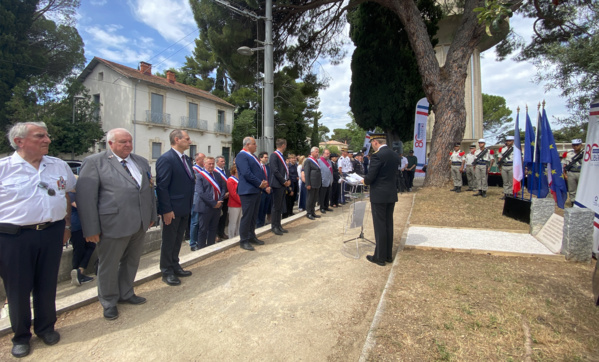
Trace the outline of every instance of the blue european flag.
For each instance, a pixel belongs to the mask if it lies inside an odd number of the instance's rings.
[[[546,172],[551,175],[550,180],[550,189],[559,207],[563,209],[567,198],[567,192],[566,183],[563,174],[561,162],[559,155],[557,151],[556,145],[550,126],[545,110],[543,108],[541,123],[541,129],[542,133],[541,142],[541,153],[540,160],[543,164],[547,164]]]

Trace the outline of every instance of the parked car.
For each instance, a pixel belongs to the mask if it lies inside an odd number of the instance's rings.
[[[66,160],[64,161],[68,164],[72,171],[75,175],[79,175],[79,172],[83,162],[79,160]]]

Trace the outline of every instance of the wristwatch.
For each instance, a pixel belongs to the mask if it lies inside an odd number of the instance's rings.
[[[64,229],[71,230],[71,226],[69,225],[68,225],[64,227],[66,228]]]

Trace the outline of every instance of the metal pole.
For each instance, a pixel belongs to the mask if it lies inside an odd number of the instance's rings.
[[[73,97],[72,118],[72,123],[74,126],[75,122],[75,105],[77,98],[75,97]],[[71,156],[71,160],[74,160],[74,145],[72,148]]]
[[[264,125],[265,151],[271,153],[274,149],[274,86],[273,77],[274,79],[273,54],[272,27],[272,0],[266,0],[265,13],[265,45],[264,43],[265,53],[264,65],[265,71],[265,82],[264,89],[265,93],[264,104]]]

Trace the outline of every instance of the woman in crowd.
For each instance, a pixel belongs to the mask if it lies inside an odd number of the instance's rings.
[[[299,197],[298,206],[299,211],[301,211],[305,210],[306,204],[306,198],[307,190],[305,186],[305,181],[303,169],[303,164],[305,160],[305,156],[300,156],[298,159],[298,174],[300,178],[299,185],[300,183],[300,193]]]
[[[230,176],[227,181],[227,188],[229,193],[228,206],[229,223],[228,226],[228,234],[229,238],[239,235],[240,220],[242,215],[241,202],[240,198],[237,192],[238,178],[237,168],[234,164],[230,169]]]

